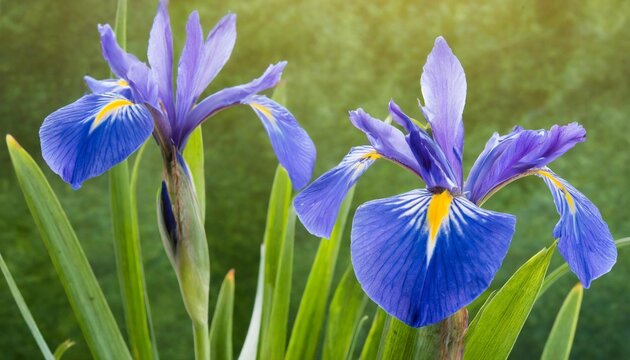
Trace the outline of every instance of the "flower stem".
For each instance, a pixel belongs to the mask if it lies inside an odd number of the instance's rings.
[[[210,360],[210,346],[208,325],[206,321],[206,323],[193,322],[194,345],[195,349],[195,360]]]

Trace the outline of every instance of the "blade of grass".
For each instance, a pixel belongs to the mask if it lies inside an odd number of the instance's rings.
[[[466,335],[465,358],[476,359],[506,359],[511,351],[522,328],[534,304],[543,282],[550,261],[556,247],[555,243],[551,247],[542,250],[519,268],[500,290],[492,297],[475,318],[474,324]]]
[[[367,297],[363,291],[354,274],[352,266],[349,264],[336,290],[330,305],[327,321],[323,357],[324,360],[344,359],[350,355],[350,349],[353,337],[357,329],[367,302]]]
[[[549,336],[545,345],[541,360],[564,360],[569,359],[578,320],[583,294],[583,288],[579,282],[569,293],[564,301],[554,322]]]
[[[315,357],[320,335],[324,320],[332,281],[338,254],[354,192],[354,186],[348,193],[341,207],[330,239],[321,239],[320,244],[303,293],[285,358],[291,360],[311,359]]]
[[[54,360],[55,358],[45,341],[25,301],[1,254],[0,255],[0,268],[7,282],[10,291],[14,299],[23,318],[36,342],[44,358],[48,360]]]
[[[7,136],[7,143],[12,162],[21,188],[27,204],[37,226],[78,321],[87,343],[94,357],[100,359],[114,359],[118,360],[131,359],[131,356],[95,276],[75,234],[58,200],[40,169],[30,156],[11,136]]]
[[[54,353],[54,359],[57,360],[61,359],[68,349],[75,345],[75,342],[71,340],[66,340],[57,347]]]
[[[212,320],[210,331],[210,359],[217,360],[232,360],[233,356],[232,339],[233,318],[234,296],[235,287],[234,270],[232,269],[227,274],[221,286],[218,297],[217,302]]]
[[[375,312],[375,316],[365,341],[361,354],[360,359],[376,359],[377,356],[385,322],[387,315],[379,306]]]
[[[264,278],[264,272],[265,256],[264,245],[261,244],[259,269],[258,276],[255,300],[250,323],[246,337],[238,359],[241,360],[255,360],[257,357],[258,341],[260,332],[262,309]]]

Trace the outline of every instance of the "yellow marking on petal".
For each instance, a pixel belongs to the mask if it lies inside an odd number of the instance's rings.
[[[546,171],[542,170],[538,170],[537,173],[542,176],[550,180],[554,186],[562,191],[569,206],[571,213],[575,213],[576,210],[574,200],[572,196],[564,185],[550,173]]]
[[[375,160],[379,159],[383,156],[376,151],[372,151],[361,156],[361,159],[364,159]]]
[[[116,83],[118,86],[125,87],[129,86],[129,84],[126,80],[122,79],[119,79]]]
[[[451,203],[452,203],[453,197],[448,191],[444,191],[441,193],[433,195],[430,201],[427,214],[427,221],[429,228],[429,237],[427,245],[427,256],[429,259],[434,251],[437,234],[444,220],[448,215]]]
[[[96,115],[93,122],[91,127],[94,128],[96,127],[113,112],[121,107],[126,106],[133,105],[133,103],[128,100],[124,99],[117,99],[112,101],[103,107]]]
[[[255,109],[262,113],[267,119],[273,123],[276,121],[274,116],[269,108],[261,104],[253,102],[251,102],[250,105],[251,106]]]

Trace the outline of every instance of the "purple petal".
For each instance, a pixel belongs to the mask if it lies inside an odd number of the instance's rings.
[[[609,272],[617,260],[617,250],[611,233],[596,206],[585,196],[570,184],[547,168],[545,168],[535,173],[545,181],[552,193],[557,210],[561,217],[554,230],[553,236],[559,239],[558,248],[562,255],[586,289],[590,286],[591,281]]]
[[[124,51],[118,44],[114,33],[109,24],[99,25],[98,28],[101,38],[101,45],[104,58],[108,63],[112,71],[117,77],[125,79],[127,78],[127,73],[132,65],[140,62],[135,56]]]
[[[126,97],[131,97],[131,91],[128,82],[122,79],[112,79],[98,80],[93,78],[89,76],[84,76],[84,80],[89,89],[93,92],[91,93],[99,94],[111,92],[116,92],[121,94]]]
[[[275,86],[279,81],[286,63],[284,61],[277,64],[269,66],[261,77],[254,80],[249,83],[228,88],[219,91],[211,95],[200,102],[190,111],[181,127],[179,140],[175,144],[182,147],[192,131],[207,118],[221,110],[234,105],[240,104],[249,97],[255,94]]]
[[[471,302],[487,289],[504,259],[515,229],[515,218],[511,215],[493,212],[479,208],[463,197],[453,197],[447,192],[435,194],[426,190],[416,190],[394,197],[368,202],[357,209],[354,219],[351,236],[351,257],[357,279],[368,296],[388,313],[414,328],[435,323],[444,319]]]
[[[157,85],[159,97],[169,117],[175,117],[173,94],[173,57],[172,32],[167,7],[166,1],[161,1],[150,32],[148,48],[148,59],[152,73]]]
[[[462,156],[464,141],[464,130],[462,116],[465,103],[467,86],[464,71],[459,61],[442,37],[438,37],[432,50],[427,59],[421,79],[421,86],[425,105],[422,109],[430,124],[433,136],[442,149],[453,170],[457,183],[461,188],[462,182]]]
[[[251,106],[261,120],[270,139],[272,146],[281,165],[287,170],[294,188],[299,190],[309,182],[311,178],[316,156],[316,150],[312,141],[306,131],[302,128],[294,117],[288,110],[277,103],[264,96],[252,96],[243,102]]]
[[[193,11],[190,15],[187,23],[186,30],[187,35],[185,44],[179,60],[177,79],[176,123],[180,124],[183,122],[187,114],[191,108],[195,100],[193,91],[200,61],[203,49],[203,35],[198,13],[197,11]]]
[[[415,125],[407,115],[399,108],[395,102],[391,101],[389,107],[390,113],[395,121],[403,125],[409,132],[406,139],[416,160],[419,165],[419,173],[429,189],[438,188],[447,189],[453,192],[459,192],[459,187],[457,184],[450,165],[441,149],[435,141],[422,129]]]
[[[379,156],[376,150],[370,146],[361,146],[352,148],[339,165],[325,173],[297,195],[294,201],[294,206],[298,216],[308,231],[314,235],[325,238],[330,237],[342,202],[347,193],[360,177],[374,162]]]
[[[578,143],[585,141],[586,131],[576,122],[563,126],[554,125],[549,131],[543,130],[525,130],[519,127],[515,128],[509,135],[500,136],[495,133],[486,145],[485,149],[478,157],[469,174],[465,187],[469,199],[476,203],[480,201],[496,187],[509,180],[530,170],[543,167],[559,157]]]
[[[43,157],[52,170],[59,175],[75,189],[79,188],[85,180],[100,175],[125,159],[144,143],[153,130],[153,120],[144,105],[132,103],[126,98],[116,93],[107,93],[103,94],[92,94],[84,96],[75,102],[60,109],[48,116],[44,121],[40,130],[40,135]]]
[[[361,108],[348,114],[353,125],[365,133],[372,146],[377,150],[379,154],[390,160],[395,162],[411,170],[420,176],[420,168],[402,132],[393,126],[372,117]]]

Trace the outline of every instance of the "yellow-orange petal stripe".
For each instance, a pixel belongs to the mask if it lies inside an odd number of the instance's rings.
[[[575,205],[574,199],[565,186],[550,173],[546,171],[542,170],[538,170],[536,173],[548,179],[552,182],[555,187],[562,191],[569,207],[571,213],[574,214],[576,210]]]
[[[102,108],[98,112],[95,117],[91,127],[93,129],[96,127],[113,112],[119,108],[125,106],[133,105],[133,103],[128,100],[124,99],[117,99],[110,102]]]
[[[429,232],[429,236],[427,244],[427,266],[435,248],[437,234],[444,220],[448,215],[450,206],[453,198],[449,191],[444,191],[438,194],[434,194],[431,198],[427,213],[427,221]]]
[[[274,121],[275,123],[275,118],[269,108],[261,104],[254,102],[250,102],[249,104],[255,109],[262,113],[267,119],[273,123]]]

